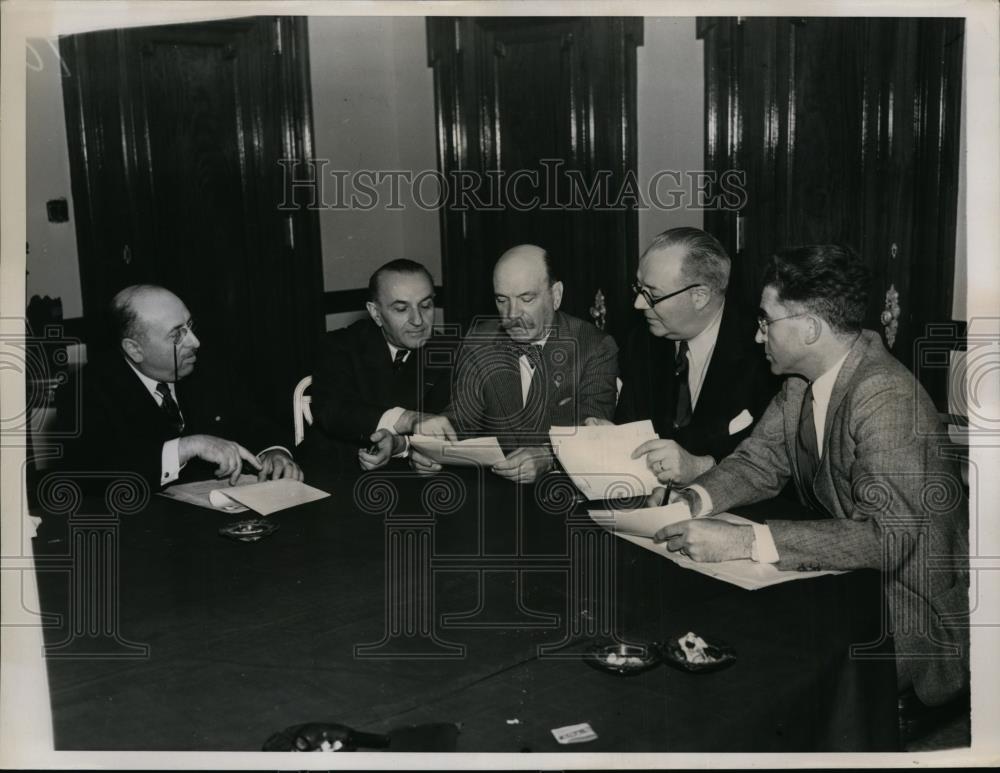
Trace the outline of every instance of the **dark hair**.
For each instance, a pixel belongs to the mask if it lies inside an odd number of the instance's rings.
[[[545,267],[548,284],[551,287],[555,282],[559,281],[559,273],[556,267],[556,262],[548,250],[543,249],[543,262]]]
[[[700,229],[692,227],[677,227],[665,231],[657,235],[643,253],[642,258],[654,251],[681,244],[685,249],[685,254],[681,269],[681,279],[686,284],[698,283],[703,284],[718,294],[724,294],[727,288],[730,273],[731,259],[722,244],[712,235]]]
[[[857,332],[861,330],[867,308],[870,274],[857,252],[849,247],[840,245],[807,245],[780,251],[773,255],[765,270],[764,286],[773,286],[782,302],[796,302],[812,313],[825,319],[834,331],[840,333]]]
[[[370,301],[377,301],[380,278],[384,273],[396,273],[412,275],[421,274],[426,277],[433,288],[433,277],[425,266],[415,261],[407,259],[396,259],[386,263],[380,267],[371,275],[368,286]]]

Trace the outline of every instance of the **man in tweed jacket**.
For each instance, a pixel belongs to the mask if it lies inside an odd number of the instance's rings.
[[[860,328],[867,304],[868,273],[855,253],[833,245],[796,248],[775,255],[765,275],[758,335],[774,373],[789,375],[752,434],[728,458],[671,498],[687,499],[695,516],[708,515],[776,496],[791,478],[802,501],[815,512],[815,520],[771,521],[750,528],[703,517],[662,528],[656,538],[696,560],[714,561],[742,557],[775,563],[780,570],[875,569],[883,573],[900,685],[911,686],[925,705],[947,702],[968,683],[968,511],[963,486],[953,461],[941,453],[947,438],[931,399],[911,374],[885,350],[877,333]]]

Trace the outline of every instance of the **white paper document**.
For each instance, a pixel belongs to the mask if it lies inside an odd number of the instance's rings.
[[[328,493],[297,481],[286,479],[258,482],[255,475],[241,475],[236,486],[222,486],[219,480],[208,480],[172,486],[158,493],[162,496],[219,511],[230,513],[243,512],[251,509],[263,515],[328,497]]]
[[[593,520],[618,534],[645,537],[651,539],[658,530],[669,524],[690,519],[690,511],[686,502],[679,501],[672,504],[656,507],[640,508],[632,510],[588,510]]]
[[[206,508],[230,513],[245,512],[248,508],[228,498],[221,505],[215,505],[211,498],[212,492],[226,488],[220,480],[211,479],[207,480],[173,485],[159,492],[160,496],[184,502]],[[258,483],[256,475],[245,474],[240,476],[236,485],[241,486]]]
[[[409,437],[411,446],[439,464],[461,466],[492,466],[504,460],[505,456],[499,445],[496,437],[472,438],[455,442],[424,435],[415,434]]]
[[[687,505],[681,501],[671,505],[633,510],[593,510],[589,511],[593,520],[622,538],[672,561],[682,567],[731,583],[747,590],[754,590],[785,582],[811,578],[829,574],[842,574],[842,571],[783,571],[768,563],[760,563],[747,559],[732,560],[719,562],[699,562],[667,549],[666,543],[655,543],[651,537],[663,526],[689,518]],[[753,525],[752,521],[730,513],[722,513],[712,517],[741,525]]]
[[[619,425],[564,427],[553,426],[550,430],[550,439],[557,458],[575,485],[588,500],[613,499],[650,494],[655,487],[661,485],[646,464],[645,457],[631,459],[632,452],[642,443],[658,437],[650,420]]]

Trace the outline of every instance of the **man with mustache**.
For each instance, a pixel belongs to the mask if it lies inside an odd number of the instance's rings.
[[[777,389],[778,382],[771,374],[754,338],[757,330],[754,318],[726,299],[731,262],[723,246],[711,235],[697,228],[681,227],[667,230],[655,237],[640,259],[634,284],[635,308],[642,312],[647,325],[632,332],[621,356],[623,385],[615,417],[618,424],[650,418],[659,437],[638,447],[633,456],[646,455],[646,463],[662,483],[684,484],[711,468],[747,437]]]
[[[594,326],[559,310],[564,286],[556,277],[551,257],[541,247],[524,244],[508,249],[495,264],[492,278],[498,318],[481,321],[463,341],[453,384],[452,401],[444,416],[423,420],[415,431],[456,440],[460,436],[496,436],[507,457],[491,469],[495,474],[518,483],[530,483],[553,467],[554,459],[547,434],[551,426],[577,426],[589,418],[610,419],[614,411],[616,394],[617,348],[612,338]]]
[[[246,404],[239,385],[215,372],[195,368],[201,342],[194,333],[192,317],[182,300],[165,288],[154,285],[134,285],[117,292],[110,306],[120,350],[110,354],[95,353],[80,375],[78,389],[67,385],[57,390],[58,424],[63,431],[76,429],[80,435],[67,444],[66,469],[74,470],[134,471],[143,475],[154,490],[182,479],[192,480],[214,476],[235,483],[245,465],[261,480],[283,478],[303,479],[302,472],[285,447],[272,445],[256,454],[247,449],[286,439],[255,408]]]
[[[311,432],[308,442],[320,452],[332,450],[345,465],[359,463],[366,471],[386,465],[392,457],[410,457],[414,465],[433,466],[432,462],[410,448],[406,436],[412,433],[415,422],[426,412],[439,412],[447,405],[450,394],[450,366],[453,362],[454,347],[447,338],[432,335],[435,302],[432,276],[422,264],[402,258],[383,264],[369,279],[368,318],[326,335],[314,367],[311,406],[316,432]]]

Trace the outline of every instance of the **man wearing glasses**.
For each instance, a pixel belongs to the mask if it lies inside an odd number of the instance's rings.
[[[685,227],[667,230],[655,237],[640,259],[635,286],[635,308],[642,312],[647,326],[634,330],[621,356],[623,386],[615,417],[617,424],[650,418],[660,439],[645,443],[635,450],[634,457],[646,454],[646,463],[662,483],[684,484],[711,468],[747,437],[777,389],[777,380],[772,378],[754,338],[756,327],[752,316],[741,312],[726,296],[731,260],[717,239],[700,229]]]
[[[246,446],[260,448],[283,436],[252,407],[245,404],[241,394],[223,387],[223,381],[195,368],[200,342],[194,331],[191,316],[183,301],[171,292],[156,285],[134,285],[117,292],[111,304],[111,315],[120,349],[108,355],[96,354],[81,373],[79,388],[62,387],[57,392],[59,426],[78,427],[79,435],[67,448],[66,469],[134,471],[144,476],[154,490],[179,480],[218,477],[235,483],[245,466],[262,480],[282,478],[302,479],[302,472],[284,447],[271,445],[255,455]],[[79,392],[80,406],[75,404]]]
[[[774,255],[765,273],[758,334],[773,372],[789,376],[749,438],[729,456],[685,489],[671,493],[671,500],[686,500],[695,518],[664,527],[655,536],[672,551],[682,551],[696,561],[743,559],[773,563],[782,571],[869,569],[883,571],[901,688],[912,687],[923,704],[934,705],[945,702],[967,685],[968,649],[968,510],[962,482],[953,460],[942,452],[949,441],[932,401],[910,372],[885,349],[878,333],[862,329],[870,283],[867,269],[855,252],[832,244],[789,249]],[[771,520],[762,525],[740,526],[706,516],[774,497],[791,480],[813,519]],[[658,488],[649,504],[661,502],[665,492]]]

